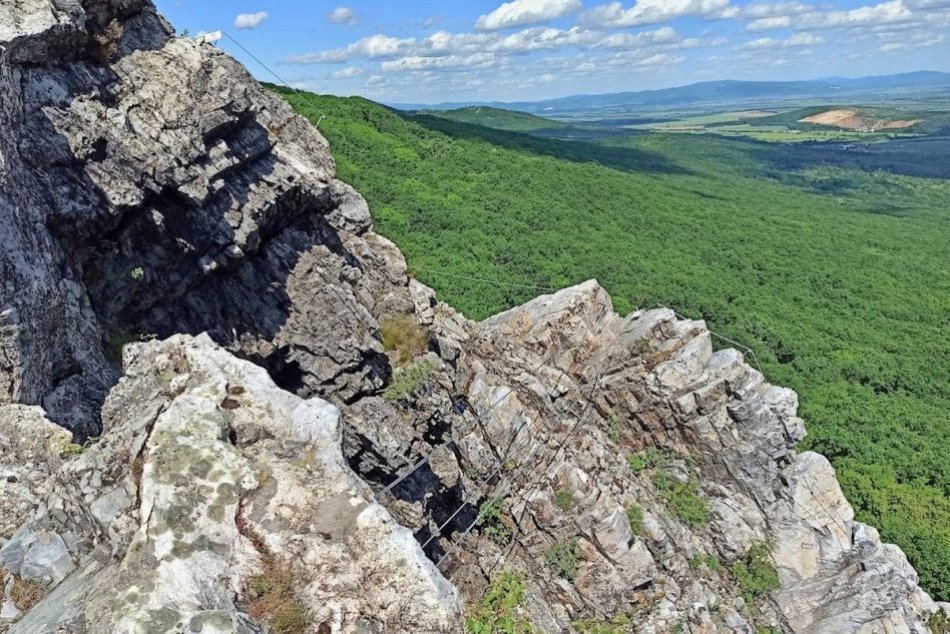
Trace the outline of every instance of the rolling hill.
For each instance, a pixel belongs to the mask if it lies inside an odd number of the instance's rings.
[[[624,92],[596,95],[583,94],[532,102],[487,102],[426,104],[392,104],[396,108],[406,110],[448,110],[476,106],[487,106],[553,117],[570,116],[582,113],[592,116],[617,111],[643,110],[649,108],[718,103],[738,104],[776,100],[802,99],[839,101],[844,97],[858,99],[873,94],[939,90],[943,92],[950,91],[950,74],[933,71],[922,71],[912,73],[856,78],[829,78],[806,81],[743,81],[729,80],[701,82],[685,86],[655,90]]]

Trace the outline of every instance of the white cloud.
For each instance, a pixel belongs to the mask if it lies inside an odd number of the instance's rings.
[[[539,24],[580,11],[582,7],[581,0],[514,0],[501,5],[493,11],[479,17],[476,23],[476,29],[482,31],[491,31],[533,24]]]
[[[906,48],[906,45],[901,43],[888,43],[883,45],[878,49],[880,52],[889,53],[897,51]]]
[[[337,24],[356,25],[358,22],[358,18],[355,11],[352,8],[344,6],[340,6],[333,10],[327,17],[330,22]]]
[[[386,61],[381,64],[381,69],[386,72],[394,72],[439,69],[443,70],[459,68],[488,68],[497,66],[502,58],[490,53],[477,53],[470,55],[453,55],[437,57],[411,56],[401,58],[396,60]]]
[[[744,17],[751,18],[746,28],[750,31],[759,31],[783,28],[799,29],[874,27],[901,24],[930,19],[937,13],[932,10],[944,5],[950,5],[950,0],[889,0],[874,5],[864,6],[848,10],[821,10],[817,6],[794,2],[760,5],[752,5],[743,12]]]
[[[742,45],[742,48],[752,49],[756,49],[780,47],[790,47],[809,46],[822,44],[824,40],[820,37],[810,33],[797,33],[785,39],[779,39],[767,37],[760,38],[749,41]]]
[[[596,7],[582,16],[583,23],[599,27],[620,28],[658,23],[686,16],[694,16],[710,19],[726,19],[738,17],[741,13],[739,9],[731,5],[728,0],[636,0],[633,6],[626,10],[620,2],[614,2]]]
[[[234,27],[238,29],[253,29],[257,27],[266,20],[269,16],[267,12],[262,11],[255,13],[244,13],[237,15],[234,21]]]
[[[331,74],[329,79],[340,80],[354,78],[362,74],[363,70],[358,67],[347,67]]]
[[[747,26],[747,30],[752,31],[772,30],[782,28],[787,28],[792,26],[792,16],[771,16],[750,21]]]
[[[545,27],[534,27],[508,34],[494,33],[454,33],[440,31],[423,38],[395,38],[380,34],[361,39],[343,48],[287,57],[283,63],[296,64],[340,63],[356,59],[396,60],[402,58],[435,58],[458,55],[454,63],[466,56],[482,53],[501,55],[515,55],[538,51],[571,48],[624,50],[648,47],[687,48],[698,46],[700,42],[694,39],[685,39],[673,28],[665,26],[655,30],[636,33],[607,33],[575,27],[567,30]],[[413,60],[404,64],[411,66],[438,63]],[[400,66],[391,64],[389,68],[394,69]]]
[[[799,2],[781,2],[779,3],[749,5],[743,12],[743,17],[754,19],[759,19],[780,16],[788,16],[813,11],[815,7]]]

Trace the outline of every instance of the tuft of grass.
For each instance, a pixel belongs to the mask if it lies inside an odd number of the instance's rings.
[[[533,634],[537,632],[528,619],[520,613],[526,587],[525,576],[511,573],[502,573],[493,580],[479,603],[471,608],[466,618],[466,630],[468,634]]]
[[[28,581],[18,577],[14,577],[14,582],[11,591],[10,597],[17,609],[25,613],[34,607],[48,595],[46,587],[41,584],[32,581]]]
[[[71,443],[73,444],[66,445],[60,453],[60,457],[65,460],[82,454],[99,441],[100,437],[89,437],[81,444]]]
[[[691,570],[696,570],[703,567],[707,568],[709,571],[718,573],[722,571],[722,566],[718,558],[713,555],[702,555],[690,559],[688,563]]]
[[[251,616],[268,624],[271,634],[301,634],[307,630],[307,607],[293,594],[293,575],[289,569],[268,558],[265,562],[263,574],[249,578],[247,584],[248,596],[247,611]]]
[[[383,392],[383,398],[388,401],[395,401],[408,396],[418,389],[427,378],[432,375],[435,370],[435,366],[428,359],[423,359],[395,373],[392,384]]]
[[[573,622],[572,625],[579,634],[625,634],[631,622],[630,618],[626,614],[622,614],[607,620],[603,620],[594,618],[582,619]]]
[[[135,281],[141,281],[145,276],[145,270],[141,267],[136,267],[130,271],[130,278]]]
[[[550,568],[559,576],[569,581],[573,581],[576,576],[578,566],[581,560],[581,554],[578,545],[578,539],[574,538],[566,542],[555,545],[548,551],[545,557],[545,564]]]
[[[642,535],[644,531],[644,512],[641,506],[634,504],[627,508],[626,513],[629,524],[633,535],[638,536]]]
[[[419,323],[409,315],[394,315],[380,321],[380,332],[384,349],[398,366],[404,365],[416,357],[425,353],[428,348],[429,339],[428,335]]]
[[[654,486],[665,500],[667,508],[672,516],[678,519],[691,528],[701,528],[707,525],[709,521],[709,512],[706,500],[700,496],[699,487],[696,481],[692,479],[685,483],[676,482],[665,473],[656,473],[653,479]]]
[[[554,497],[554,502],[557,507],[564,511],[570,510],[573,506],[574,500],[572,492],[565,490],[558,490]]]
[[[780,589],[781,586],[777,572],[771,562],[771,545],[764,543],[753,545],[740,561],[736,562],[731,568],[731,572],[738,582],[741,596],[750,604],[760,597],[771,591]]]

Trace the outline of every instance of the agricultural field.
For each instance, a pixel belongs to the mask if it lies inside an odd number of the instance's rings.
[[[742,137],[759,141],[779,143],[830,142],[850,142],[869,143],[929,136],[950,135],[950,111],[941,100],[928,104],[916,104],[912,107],[829,106],[825,105],[791,109],[785,108],[780,111],[750,110],[694,115],[687,112],[670,119],[629,126],[632,129],[674,133],[709,134],[731,137]],[[921,109],[923,105],[933,109]]]
[[[364,99],[295,94],[279,90],[299,112],[317,122],[330,142],[340,177],[356,186],[369,200],[378,230],[401,246],[415,275],[471,318],[481,319],[534,297],[541,288],[560,288],[594,277],[611,292],[618,312],[662,304],[707,321],[712,329],[754,348],[770,381],[796,389],[809,432],[805,446],[828,454],[859,519],[870,523],[907,552],[927,590],[939,599],[950,600],[950,390],[950,216],[950,142],[940,137],[897,139],[878,144],[776,144],[711,134],[677,134],[613,128],[614,133],[567,139],[494,129],[484,120],[458,121],[431,113],[400,113]]]

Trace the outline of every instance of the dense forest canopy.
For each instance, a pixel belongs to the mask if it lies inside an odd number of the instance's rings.
[[[858,153],[702,136],[642,132],[565,140],[476,126],[468,112],[451,120],[427,114],[400,114],[364,99],[301,95],[280,89],[297,110],[317,122],[331,144],[341,176],[368,198],[379,230],[402,248],[415,275],[471,318],[480,319],[536,296],[538,287],[562,287],[595,277],[610,291],[619,312],[662,304],[709,323],[711,328],[754,349],[770,382],[797,389],[810,435],[804,444],[829,456],[859,519],[879,528],[884,538],[902,546],[919,572],[923,586],[937,598],[950,601],[950,387],[950,241],[948,235],[950,187],[925,154],[899,145]]]

